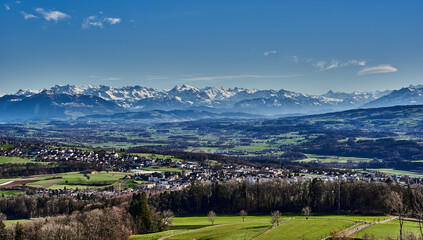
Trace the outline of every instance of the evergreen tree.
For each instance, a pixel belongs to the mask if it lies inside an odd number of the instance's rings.
[[[6,218],[4,214],[0,213],[0,239],[6,239],[6,227],[4,221]]]
[[[138,233],[147,233],[151,232],[152,228],[152,224],[151,215],[148,203],[147,197],[148,196],[144,193],[140,194],[134,194],[131,203],[130,202],[129,212],[134,218],[136,226]]]
[[[24,237],[23,228],[19,222],[17,222],[15,228],[15,240],[24,240]]]

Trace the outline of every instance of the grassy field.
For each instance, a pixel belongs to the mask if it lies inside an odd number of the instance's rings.
[[[0,148],[4,150],[8,150],[13,147],[15,146],[8,144],[4,144],[6,145],[0,145]]]
[[[134,235],[129,238],[129,240],[156,240],[162,237],[168,236],[173,234],[185,231],[186,230],[169,230],[167,231],[161,232],[148,234],[138,235]]]
[[[292,218],[296,218],[285,223],[267,232],[270,227],[270,216],[247,216],[244,223],[240,216],[218,216],[213,227],[206,216],[175,217],[172,225],[169,231],[158,233],[132,236],[130,240],[153,240],[176,233],[191,231],[173,237],[168,239],[235,239],[249,239],[258,236],[256,239],[260,239],[264,240],[271,239],[300,239],[304,236],[307,239],[315,239],[316,235],[320,240],[322,236],[328,236],[332,231],[345,229],[354,225],[357,221],[368,222],[379,221],[390,217],[388,216],[372,216],[350,215],[322,215],[312,216],[308,221],[301,216],[288,214],[283,216],[283,219]]]
[[[317,161],[323,163],[335,163],[335,162],[339,163],[358,162],[368,162],[372,160],[373,159],[368,158],[348,157],[333,156],[329,156],[310,154],[304,154],[308,157],[306,159],[298,160],[298,162],[308,162]]]
[[[15,190],[12,190],[8,191],[0,191],[0,196],[12,196],[17,194],[24,193],[24,191]]]
[[[24,223],[29,221],[31,220],[25,219],[21,219],[19,220],[6,220],[5,223],[6,227],[14,225],[18,222],[20,223]]]
[[[399,224],[398,220],[395,220],[388,222],[374,225],[365,229],[357,234],[356,237],[361,237],[365,235],[370,235],[380,239],[380,238],[385,239],[388,237],[392,237],[395,238],[399,237]],[[412,232],[418,235],[420,235],[419,228],[419,226],[417,222],[405,221],[403,228],[403,232]]]
[[[135,155],[143,157],[146,157],[154,159],[170,159],[174,161],[182,161],[182,159],[174,157],[175,156],[169,155],[156,154],[150,153],[136,153]]]
[[[271,225],[269,221],[262,220],[260,221],[251,221],[232,223],[220,225],[215,226],[192,231],[169,238],[173,240],[195,239],[197,240],[206,239],[210,240],[214,239],[219,240],[219,239],[226,240],[237,240],[250,239],[264,231],[268,229]]]
[[[423,177],[423,173],[410,171],[406,171],[390,169],[367,169],[371,171],[376,171],[383,172],[388,174],[399,175],[407,175],[411,177]]]
[[[110,186],[118,181],[129,173],[115,172],[101,172],[97,174],[89,174],[87,175],[89,178],[78,172],[71,172],[69,173],[58,174],[54,177],[51,176],[47,177],[43,177],[35,178],[39,181],[27,184],[27,186],[50,189],[62,189],[65,187],[69,189],[79,189],[94,188]]]
[[[356,223],[353,221],[341,220],[311,219],[307,220],[303,219],[294,219],[283,223],[258,237],[256,239],[260,240],[283,239],[321,239],[327,236],[330,236],[332,231],[345,229],[354,225]]]
[[[16,157],[10,157],[0,156],[0,164],[11,163],[19,164],[23,164],[28,163],[33,161],[32,159]]]
[[[152,167],[144,167],[146,168],[142,168],[142,170],[148,171],[152,171],[169,172],[182,172],[182,169],[180,168],[175,168],[159,167],[160,168]]]

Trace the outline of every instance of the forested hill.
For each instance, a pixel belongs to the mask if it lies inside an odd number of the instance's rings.
[[[319,126],[338,129],[357,129],[373,131],[391,131],[423,132],[423,105],[412,105],[410,106],[399,106],[379,108],[363,109],[358,109],[324,114],[296,117],[284,118],[276,120],[271,120],[265,121],[266,124],[297,125],[308,125]]]

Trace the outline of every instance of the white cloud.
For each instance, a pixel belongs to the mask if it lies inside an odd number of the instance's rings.
[[[358,72],[358,75],[364,75],[371,74],[386,73],[397,72],[398,70],[398,69],[390,65],[380,65],[375,67],[371,67],[365,68],[363,69]]]
[[[319,61],[312,64],[314,67],[321,69],[319,70],[322,71],[325,69],[326,62],[324,61]]]
[[[289,57],[289,60],[295,63],[298,63],[300,60],[301,59],[297,56],[293,56]]]
[[[295,74],[291,75],[237,75],[217,76],[212,76],[200,77],[186,78],[181,80],[188,81],[209,81],[226,79],[230,79],[249,78],[283,78],[296,77],[302,75],[300,74]]]
[[[329,70],[335,68],[337,68],[339,65],[339,61],[337,60],[332,60],[330,64],[331,65],[328,65],[325,69],[325,70]]]
[[[101,20],[96,16],[90,16],[86,18],[85,18],[82,24],[82,28],[86,29],[90,27],[91,26],[103,28],[103,24]]]
[[[65,19],[70,17],[68,14],[58,11],[45,10],[42,8],[36,8],[35,10],[44,17],[45,20],[49,21],[53,21],[57,22],[57,21]]]
[[[5,9],[8,11],[11,9],[9,5],[8,4],[4,4]]]
[[[357,60],[351,59],[353,60],[349,60],[347,63],[347,65],[353,65],[364,66],[366,65],[366,61],[362,60]]]
[[[272,54],[276,54],[278,52],[275,50],[271,50],[273,51],[268,51],[264,52],[264,56],[268,56]]]
[[[325,61],[314,61],[314,62],[311,59],[306,61],[307,62],[312,62],[312,65],[317,68],[318,68],[318,71],[324,71],[333,69],[341,67],[354,66],[364,66],[366,65],[366,61],[362,60],[357,60],[353,59],[342,62],[336,59],[332,59],[329,63]]]
[[[21,13],[23,16],[25,20],[34,18],[38,18],[38,17],[32,14],[27,13],[23,11],[21,11]]]
[[[112,26],[113,25],[121,22],[121,19],[119,18],[105,18],[105,21],[109,22]]]
[[[86,29],[92,26],[95,27],[103,28],[104,24],[105,23],[109,23],[107,24],[113,25],[121,22],[121,18],[113,18],[97,17],[95,14],[94,16],[90,16],[84,19],[82,26],[83,29]]]

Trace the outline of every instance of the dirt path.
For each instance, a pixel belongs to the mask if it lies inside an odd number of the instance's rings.
[[[30,179],[19,179],[17,180],[13,180],[0,184],[0,189],[14,187],[29,183],[37,181],[38,180]]]
[[[353,226],[349,228],[344,230],[337,234],[335,236],[339,236],[348,237],[353,235],[373,225],[383,223],[388,222],[397,218],[399,218],[395,216],[381,221],[369,223],[360,223]],[[325,238],[323,239],[327,239],[334,236],[328,236],[330,237]]]
[[[255,239],[260,236],[270,231],[284,223],[289,221],[296,218],[289,218],[285,220],[276,225],[274,225],[269,229],[257,235],[250,239]]]

